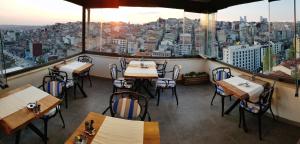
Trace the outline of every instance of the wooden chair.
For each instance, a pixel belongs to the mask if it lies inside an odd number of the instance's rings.
[[[53,96],[54,96],[62,100],[64,100],[65,94],[66,86],[65,82],[60,79],[63,77],[55,76],[44,76],[43,81],[42,87],[45,92],[47,92]],[[58,106],[52,109],[47,113],[43,116],[41,118],[44,122],[44,131],[45,139],[49,139],[47,137],[48,121],[56,116],[57,114],[58,113],[62,121],[63,125],[62,127],[65,128],[65,124],[61,111],[61,107],[59,104]]]
[[[88,78],[90,83],[90,87],[92,87],[92,83],[90,75],[90,67],[88,70],[83,73],[82,72],[79,76],[81,79],[81,84],[83,88],[83,80],[84,78]],[[92,63],[93,61],[93,60],[90,56],[84,55],[80,56],[79,56],[77,60],[77,61],[87,63]]]
[[[110,110],[111,116],[125,119],[134,120],[139,120],[144,121],[147,115],[148,115],[148,121],[151,121],[151,119],[150,115],[148,111],[148,98],[145,96],[135,92],[125,91],[121,92],[117,92],[112,94],[109,100],[109,107],[102,113],[104,114],[109,110]]]
[[[259,135],[259,139],[262,140],[261,127],[261,118],[265,112],[267,112],[269,109],[271,113],[274,120],[276,120],[272,110],[271,104],[272,100],[272,96],[274,91],[274,86],[276,82],[274,82],[272,86],[264,90],[264,92],[260,95],[259,100],[258,102],[253,102],[249,101],[249,99],[242,100],[240,103],[239,110],[240,115],[239,122],[239,127],[241,127],[241,122],[243,125],[244,131],[247,132],[247,128],[245,118],[245,111],[257,116],[258,120],[258,127]]]
[[[172,72],[172,78],[158,78],[156,84],[156,95],[158,96],[157,101],[157,106],[159,106],[160,98],[160,91],[164,89],[172,89],[172,95],[176,97],[176,102],[178,106],[178,99],[176,87],[176,80],[178,79],[180,72],[181,67],[178,65],[174,65],[173,70],[168,72]]]
[[[226,67],[219,67],[212,70],[212,79],[215,87],[215,91],[212,99],[210,104],[213,105],[213,101],[216,95],[222,96],[221,97],[222,108],[222,112],[221,114],[223,118],[224,114],[224,105],[225,97],[230,97],[231,100],[231,94],[229,94],[225,93],[224,89],[220,86],[216,84],[216,81],[218,81],[226,79],[232,77],[231,71],[230,68]]]

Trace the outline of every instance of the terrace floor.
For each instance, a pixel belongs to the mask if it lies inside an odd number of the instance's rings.
[[[264,115],[262,122],[263,128],[263,141],[259,141],[257,129],[257,118],[247,113],[246,119],[249,130],[247,134],[240,128],[238,128],[238,108],[234,109],[230,115],[221,116],[220,111],[221,111],[220,98],[216,97],[213,107],[209,105],[213,91],[213,86],[209,84],[205,85],[186,86],[178,85],[179,107],[176,106],[175,97],[171,97],[171,92],[166,91],[162,94],[160,106],[156,107],[156,99],[151,99],[149,109],[153,121],[159,121],[161,141],[162,144],[212,144],[249,144],[257,143],[268,144],[279,144],[283,143],[290,144],[296,144],[300,136],[300,128],[295,126],[276,121]],[[61,122],[58,116],[50,120],[48,132],[49,139],[48,144],[62,144],[79,125],[88,113],[92,111],[102,113],[104,109],[108,106],[108,100],[112,91],[111,80],[98,78],[93,78],[93,88],[89,87],[87,81],[85,89],[89,98],[83,98],[79,91],[76,99],[73,98],[72,92],[69,92],[69,109],[62,109],[66,125],[65,129],[61,128]],[[42,143],[42,139],[29,129],[22,130],[21,143],[28,144],[35,144]],[[0,144],[14,143],[15,136],[7,136],[0,132]],[[34,124],[42,130],[43,126],[42,120],[37,120]],[[235,101],[233,100],[225,99],[226,107]]]

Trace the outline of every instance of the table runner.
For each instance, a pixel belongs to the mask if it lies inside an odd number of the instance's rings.
[[[249,96],[249,100],[252,102],[257,102],[259,101],[259,97],[262,92],[263,92],[264,88],[263,86],[258,84],[254,82],[252,82],[250,81],[237,76],[233,77],[232,77],[228,79],[225,79],[224,81],[236,87],[242,91],[248,94]],[[249,87],[244,86],[246,85],[241,85],[242,83],[246,83],[246,81],[249,85]]]
[[[75,61],[70,63],[69,63],[60,67],[59,69],[60,71],[64,71],[68,74],[68,78],[71,79],[73,79],[73,74],[74,70],[75,70],[81,67],[86,64],[86,63]]]
[[[102,125],[91,143],[94,144],[143,144],[144,130],[144,122],[140,121],[138,121],[126,120],[117,118],[109,117],[107,116],[102,124]]]
[[[142,68],[138,68],[128,67],[125,72],[125,75],[148,75],[152,76],[153,75],[157,75],[157,71],[156,69]]]
[[[2,119],[11,114],[26,107],[28,103],[33,102],[39,101],[41,99],[49,95],[49,94],[35,87],[31,86],[27,88],[18,92],[11,94],[5,97],[0,99],[0,119]]]
[[[129,66],[136,67],[140,67],[142,62],[143,64],[144,62],[144,66],[149,67],[156,67],[156,63],[153,61],[131,61],[129,64]]]

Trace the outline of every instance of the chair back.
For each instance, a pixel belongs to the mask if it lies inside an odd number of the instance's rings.
[[[168,62],[167,61],[166,59],[162,65],[158,65],[158,67],[157,68],[160,73],[160,75],[159,76],[163,78],[165,77],[166,71],[166,67]]]
[[[118,77],[118,72],[117,65],[115,64],[110,64],[109,69],[110,67],[110,71],[111,77],[113,81],[117,79]]]
[[[264,90],[264,91],[260,96],[260,102],[265,105],[271,105],[272,98],[274,91],[274,87],[276,83],[276,81],[274,81],[272,85],[272,86],[269,87]]]
[[[57,69],[52,69],[48,68],[48,74],[51,76],[55,76],[53,77],[59,78],[64,81],[65,81],[66,83],[69,78],[68,74],[66,73],[68,72],[63,71],[55,70]]]
[[[90,56],[84,55],[80,56],[79,56],[77,60],[77,61],[87,63],[92,63],[93,60]]]
[[[212,79],[214,82],[226,79],[231,77],[232,75],[231,76],[231,72],[230,68],[226,67],[219,67],[212,70]]]
[[[47,92],[53,96],[57,97],[61,99],[63,98],[63,95],[65,88],[66,85],[64,81],[60,80],[62,79],[55,76],[51,75],[47,76],[44,76],[43,80],[43,84],[42,87],[45,92]]]
[[[181,67],[180,65],[174,65],[173,69],[173,73],[172,78],[173,80],[177,80],[179,78]]]
[[[122,71],[122,72],[126,70],[127,65],[126,60],[124,57],[121,57],[120,60],[120,64]]]
[[[148,111],[148,101],[147,97],[135,92],[132,92],[126,91],[124,92],[117,92],[112,94],[109,101],[111,116],[126,119],[139,119],[143,121],[145,120],[146,115]]]

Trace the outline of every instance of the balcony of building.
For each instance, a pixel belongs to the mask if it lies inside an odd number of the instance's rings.
[[[78,56],[87,55],[93,59],[93,65],[90,71],[92,86],[89,86],[89,80],[85,79],[83,88],[86,93],[87,97],[83,97],[82,93],[77,89],[77,93],[75,97],[72,89],[68,90],[68,108],[62,107],[61,109],[66,125],[65,129],[61,127],[61,122],[58,116],[49,121],[48,134],[48,143],[64,143],[80,125],[89,112],[93,112],[102,113],[109,105],[109,99],[113,90],[110,69],[110,64],[116,64],[120,67],[120,58],[130,59],[134,59],[159,62],[168,61],[166,71],[171,71],[174,65],[181,65],[180,77],[177,81],[177,91],[179,102],[178,107],[176,104],[176,99],[169,90],[165,90],[161,93],[160,106],[156,106],[157,96],[149,99],[149,112],[151,116],[151,121],[159,122],[160,143],[164,144],[201,143],[272,143],[297,143],[299,140],[300,107],[299,102],[299,98],[294,96],[297,89],[294,79],[287,78],[277,73],[269,75],[251,72],[242,68],[230,65],[209,56],[197,55],[185,57],[164,57],[169,55],[165,53],[155,57],[148,56],[142,51],[143,56],[136,56],[109,54],[100,50],[92,50],[88,47],[96,42],[90,36],[93,26],[89,24],[89,19],[92,9],[98,7],[119,7],[116,1],[104,3],[95,3],[98,1],[92,1],[86,5],[81,0],[67,0],[73,3],[83,6],[82,12],[82,22],[80,24],[82,28],[82,45],[79,45],[80,52],[73,55],[31,68],[21,69],[9,69],[16,72],[6,73],[6,84],[12,89],[28,84],[38,87],[41,85],[44,76],[49,74],[49,69],[60,64],[64,61],[70,62],[77,61]],[[272,108],[277,120],[273,119],[269,111],[262,117],[262,142],[258,137],[258,129],[257,118],[253,115],[247,113],[245,118],[248,128],[248,133],[239,127],[239,107],[235,107],[231,113],[221,116],[221,98],[217,96],[212,105],[210,103],[215,91],[215,87],[212,80],[212,70],[219,67],[230,67],[233,76],[245,75],[252,77],[255,73],[255,79],[261,80],[271,84],[276,81],[272,102]],[[192,72],[205,72],[209,75],[210,81],[199,85],[191,85],[187,86],[183,84],[182,75]],[[22,129],[20,143],[43,143],[42,139],[28,128]],[[232,5],[226,2],[218,6],[211,6],[216,2],[212,0],[212,4],[204,5],[210,9],[207,9],[203,6],[199,12],[214,12],[219,9]],[[0,136],[0,143],[14,143],[16,138],[16,133],[8,135],[1,131]],[[190,1],[189,5],[182,6],[183,2],[172,6],[175,8],[186,9],[197,13],[198,7],[193,7]],[[152,2],[142,4],[137,2],[130,6],[159,6],[158,3]],[[225,110],[235,102],[236,98],[232,96],[232,100],[225,98]],[[44,128],[43,121],[39,120],[31,122],[41,130]],[[155,93],[155,84],[149,87],[150,92]],[[162,5],[168,7],[168,3],[161,2]],[[207,53],[212,54],[214,49],[210,49]],[[123,6],[131,2],[124,1]],[[143,89],[140,93],[147,95]],[[164,77],[172,77],[170,73]],[[207,36],[203,41],[209,41]],[[204,33],[209,34],[208,30]],[[208,48],[209,42],[206,42]]]

